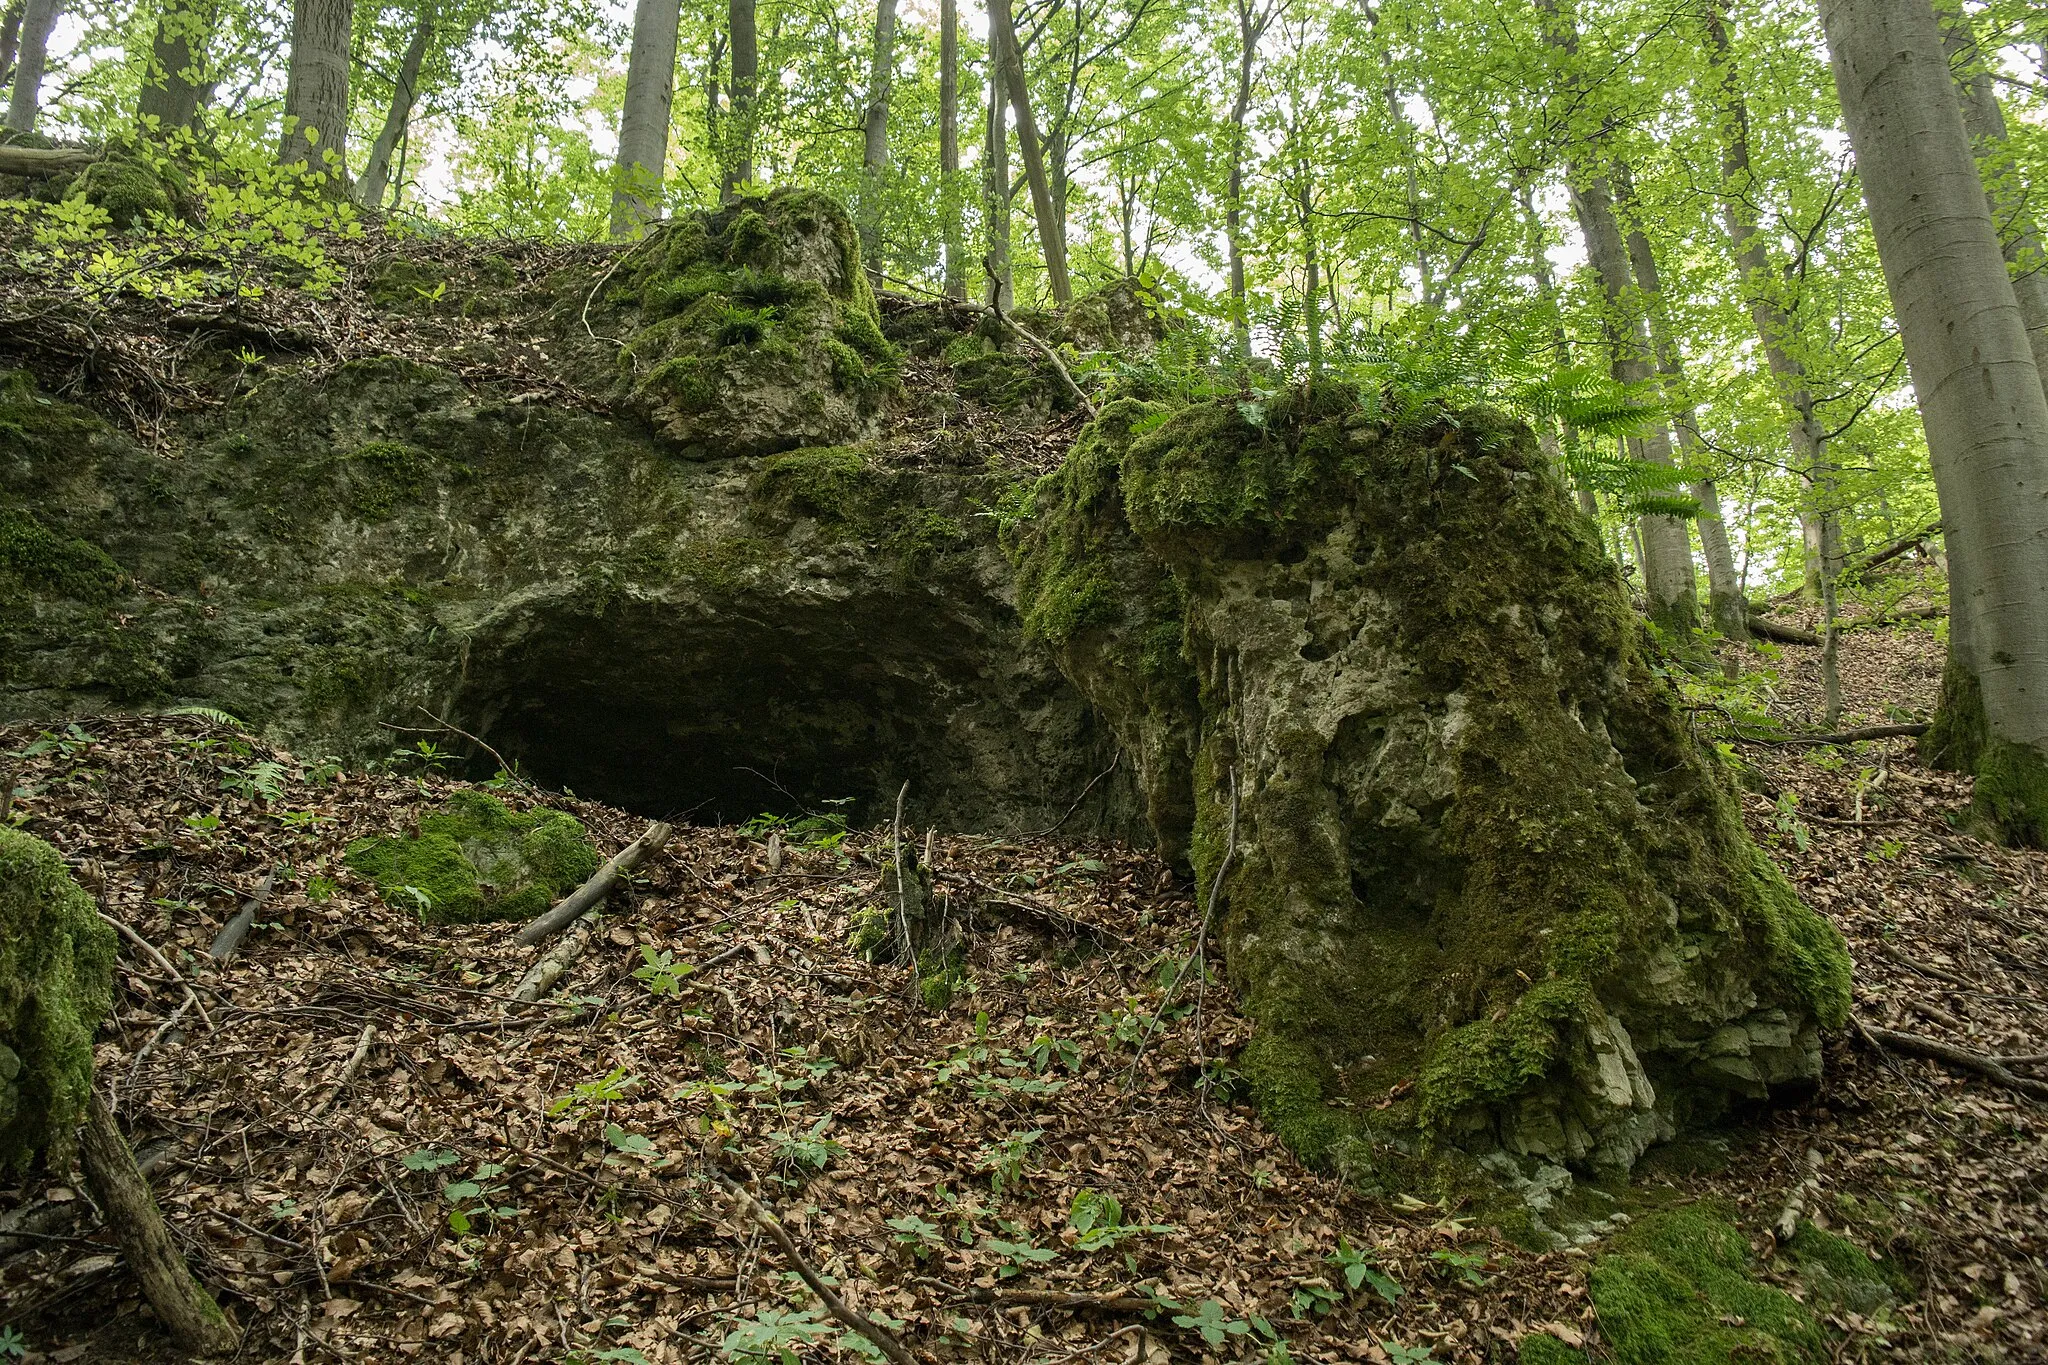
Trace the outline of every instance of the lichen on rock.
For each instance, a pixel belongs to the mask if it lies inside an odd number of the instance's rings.
[[[1626,1170],[1647,1145],[1740,1099],[1818,1076],[1818,1031],[1845,1018],[1849,963],[1838,933],[1806,908],[1743,832],[1733,796],[1712,758],[1693,743],[1617,577],[1525,429],[1484,411],[1384,420],[1342,393],[1320,389],[1255,408],[1231,399],[1163,411],[1112,404],[1061,471],[1037,485],[1034,518],[1013,532],[1023,608],[1150,773],[1191,772],[1191,827],[1158,831],[1169,848],[1185,841],[1201,887],[1229,860],[1223,933],[1233,977],[1261,1031],[1240,1066],[1271,1121],[1305,1155],[1358,1169],[1428,1151],[1501,1152],[1599,1170]],[[1146,691],[1143,662],[1175,634],[1190,687]]]
[[[429,924],[531,919],[596,872],[601,860],[579,821],[566,813],[542,807],[517,813],[486,793],[465,790],[452,793],[439,811],[420,818],[416,834],[376,836],[351,843],[345,858],[351,869],[375,881],[384,900],[397,907],[419,912]]]
[[[896,351],[882,335],[875,299],[861,264],[857,234],[843,207],[815,192],[787,188],[736,200],[713,213],[684,216],[665,226],[623,260],[608,298],[630,330],[618,354],[626,393],[666,440],[696,458],[724,458],[858,442],[876,435],[883,403],[898,387]]]
[[[0,1171],[21,1168],[40,1155],[65,1148],[83,1115],[93,1069],[92,1036],[111,1007],[116,932],[100,918],[92,899],[71,878],[60,855],[46,843],[19,829],[0,825]]]

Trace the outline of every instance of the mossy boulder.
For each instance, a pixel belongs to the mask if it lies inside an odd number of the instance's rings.
[[[607,300],[627,334],[617,355],[625,398],[682,454],[713,460],[859,442],[879,433],[884,404],[899,388],[897,353],[884,336],[850,216],[831,198],[806,190],[781,189],[741,198],[714,212],[682,216],[662,228],[623,261]]]
[[[348,848],[345,861],[355,871],[375,881],[383,898],[394,906],[419,912],[428,923],[449,923],[531,919],[596,872],[601,860],[580,822],[568,814],[543,807],[515,812],[487,793],[465,790],[453,793],[438,811],[420,817],[416,834],[380,836],[357,841]]]
[[[1255,406],[1230,399],[1173,410],[1126,402],[1107,409],[1067,466],[1034,490],[1035,515],[1013,534],[1024,618],[1061,644],[1061,660],[1139,758],[1148,792],[1189,775],[1191,800],[1155,799],[1164,841],[1187,846],[1199,887],[1224,872],[1224,939],[1232,975],[1260,1031],[1240,1066],[1275,1126],[1306,1156],[1361,1169],[1459,1149],[1615,1172],[1686,1123],[1819,1075],[1819,1029],[1844,1021],[1850,965],[1839,933],[1808,909],[1744,834],[1733,791],[1711,755],[1694,743],[1616,572],[1526,429],[1488,412],[1415,412],[1397,423],[1330,389]]]
[[[71,878],[60,855],[46,843],[19,829],[0,826],[0,1171],[21,1168],[41,1154],[65,1149],[84,1112],[93,1070],[92,1034],[111,1008],[116,934],[100,917],[92,899]]]
[[[154,218],[172,215],[178,202],[172,183],[148,162],[134,156],[114,154],[91,163],[71,182],[64,195],[68,199],[81,199],[105,211],[115,228],[126,229],[146,225]]]
[[[1763,1281],[1747,1240],[1722,1207],[1706,1203],[1647,1215],[1615,1240],[1591,1270],[1590,1289],[1602,1333],[1619,1365],[1820,1365],[1831,1358],[1831,1338],[1806,1303],[1785,1290]]]

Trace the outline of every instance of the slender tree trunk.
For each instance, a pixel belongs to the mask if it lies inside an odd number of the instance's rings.
[[[2044,251],[2037,217],[2029,203],[2027,186],[2008,143],[2006,121],[1974,34],[1971,17],[1958,2],[1938,11],[1945,48],[1992,213],[2013,278],[2015,294],[2039,372],[2048,377],[2048,253]]]
[[[9,0],[4,9],[0,11],[0,82],[9,82],[13,79],[24,12],[24,0]]]
[[[304,165],[317,176],[327,177],[322,183],[330,192],[341,193],[350,185],[346,165],[350,86],[350,54],[354,6],[351,0],[294,0],[292,11],[292,39],[279,158],[282,165]]]
[[[1822,0],[1821,13],[1837,87],[1925,428],[1942,516],[1950,568],[1951,638],[1942,714],[1929,740],[1941,758],[1977,772],[1975,807],[2005,838],[2048,845],[2048,516],[2048,404],[1950,76],[1933,12],[1926,0]]]
[[[1810,601],[1820,601],[1823,576],[1829,571],[1819,508],[1820,485],[1834,482],[1823,466],[1823,433],[1816,418],[1803,364],[1790,353],[1796,324],[1775,293],[1776,273],[1750,197],[1754,189],[1749,142],[1749,116],[1720,0],[1706,0],[1702,8],[1709,61],[1717,74],[1722,158],[1720,176],[1723,226],[1742,277],[1747,306],[1786,414],[1791,466],[1814,486],[1800,510],[1805,563],[1805,594]]]
[[[19,46],[6,121],[7,128],[21,133],[34,131],[40,108],[40,89],[47,66],[47,43],[61,9],[61,0],[27,0],[20,27]]]
[[[1654,374],[1652,350],[1619,223],[1613,211],[1611,191],[1605,177],[1587,174],[1580,166],[1570,168],[1572,199],[1586,242],[1589,259],[1601,281],[1607,309],[1613,376],[1624,383],[1645,384]],[[1660,626],[1684,638],[1698,625],[1697,593],[1688,530],[1683,519],[1650,514],[1639,519],[1647,612]],[[1658,421],[1641,438],[1630,438],[1630,450],[1638,460],[1674,468],[1669,427]]]
[[[430,4],[422,9],[401,62],[384,124],[368,155],[364,169],[357,183],[357,201],[368,208],[382,208],[388,186],[391,161],[398,145],[407,132],[425,56],[433,34],[436,18],[434,7]]]
[[[1002,69],[1005,61],[1000,45],[991,43],[988,106],[984,163],[984,214],[988,247],[984,257],[985,287],[989,292],[991,307],[1008,308],[1015,302],[1010,261],[1011,218],[1011,181],[1008,156],[1007,103],[1007,79]]]
[[[960,199],[958,0],[940,0],[940,136],[941,206],[945,256],[944,292],[950,297],[964,300],[967,296],[966,265]]]
[[[878,0],[867,101],[864,116],[863,180],[859,229],[863,254],[870,270],[878,273],[883,266],[882,243],[883,198],[889,161],[888,126],[895,61],[894,52],[897,0]]]
[[[1008,0],[990,0],[991,43],[1003,49],[1002,67],[1007,85],[1009,103],[1015,112],[1019,147],[1024,163],[1049,284],[1056,305],[1071,303],[1072,293],[1067,266],[1063,226],[1054,203],[1042,153],[1042,144],[1032,110],[1021,50],[1015,36]]]
[[[1676,428],[1680,454],[1688,468],[1698,469],[1704,453],[1698,433],[1697,415],[1685,379],[1682,359],[1661,291],[1661,276],[1651,244],[1643,229],[1628,164],[1616,162],[1615,182],[1629,217],[1626,244],[1632,273],[1643,299],[1657,365]],[[1717,489],[1711,478],[1698,478],[1690,485],[1701,508],[1696,524],[1708,573],[1711,620],[1724,637],[1737,641],[1748,640],[1747,605],[1738,586],[1732,553],[1721,516]]]
[[[212,83],[208,79],[209,54],[217,18],[216,0],[165,0],[153,37],[148,69],[144,74],[138,102],[138,122],[146,132],[167,138],[183,130],[197,130],[198,116]]]
[[[89,1095],[86,1121],[81,1134],[80,1159],[94,1194],[130,1268],[140,1282],[146,1299],[175,1341],[185,1350],[201,1356],[231,1353],[240,1345],[240,1335],[192,1274],[180,1254],[146,1181],[104,1101],[95,1088]]]
[[[1253,9],[1254,0],[1235,0],[1240,42],[1237,88],[1231,116],[1231,155],[1226,194],[1226,239],[1229,277],[1231,324],[1236,357],[1241,364],[1250,359],[1250,322],[1243,238],[1244,230],[1243,200],[1246,123],[1250,110],[1253,71],[1259,42],[1265,27],[1263,17]]]
[[[720,197],[729,200],[754,177],[753,156],[758,70],[758,49],[755,0],[728,0],[728,28],[731,52],[728,132],[732,148],[725,167]]]
[[[639,237],[659,217],[670,130],[680,10],[679,0],[639,0],[636,7],[614,178],[610,234],[615,241]]]
[[[1309,166],[1305,157],[1297,157],[1296,169],[1297,201],[1302,230],[1305,278],[1304,301],[1304,318],[1307,335],[1308,364],[1311,379],[1320,379],[1323,367],[1320,265]]]

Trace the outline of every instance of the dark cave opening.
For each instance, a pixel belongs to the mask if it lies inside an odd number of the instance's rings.
[[[551,611],[522,622],[472,653],[456,713],[468,727],[537,781],[648,816],[709,824],[834,810],[860,826],[889,818],[901,784],[908,783],[907,814],[954,829],[1015,830],[1056,818],[1115,750],[1104,729],[1058,673],[1019,654],[1017,635],[971,615],[947,615],[919,594],[844,601],[792,596],[719,612],[647,601],[613,602],[602,613]],[[1118,818],[1116,793],[1106,791],[1080,823],[1109,828]]]

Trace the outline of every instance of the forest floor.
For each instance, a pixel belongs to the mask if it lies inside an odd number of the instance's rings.
[[[937,887],[967,930],[967,972],[922,1000],[907,969],[868,964],[846,947],[851,916],[876,902],[888,831],[790,841],[774,872],[762,830],[683,828],[546,1003],[520,1007],[509,995],[532,957],[503,925],[423,927],[341,866],[350,840],[407,826],[454,784],[429,772],[340,773],[193,717],[98,718],[61,731],[0,727],[0,752],[31,748],[16,816],[62,851],[108,915],[169,956],[183,982],[124,941],[117,1004],[97,1061],[191,1263],[248,1330],[244,1361],[693,1362],[776,1336],[805,1358],[855,1358],[807,1305],[785,1256],[705,1173],[713,1157],[778,1211],[804,1254],[858,1310],[896,1324],[924,1359],[1000,1362],[1263,1359],[1265,1321],[1302,1361],[1506,1361],[1531,1330],[1600,1349],[1586,1282],[1599,1245],[1534,1254],[1505,1242],[1456,1206],[1366,1197],[1299,1165],[1213,1078],[1248,1032],[1224,987],[1190,980],[1155,1033],[1146,1026],[1198,929],[1194,895],[1151,855],[1100,843],[934,836]],[[1789,1203],[1906,1273],[1917,1292],[1877,1315],[1835,1315],[1842,1359],[2048,1359],[2041,1188],[2048,1175],[2040,1101],[2001,1083],[1847,1035],[1830,1040],[1822,1091],[1646,1159],[1638,1189],[1727,1201],[1771,1277],[1771,1229]],[[1990,848],[1954,827],[1968,784],[1918,766],[1909,739],[1844,748],[1749,745],[1751,829],[1855,949],[1857,1017],[2032,1068],[2048,1050],[2048,857]],[[44,1201],[85,1209],[81,1194],[42,1182],[0,1189],[0,1210],[34,1210],[36,1237],[0,1240],[0,1346],[35,1362],[176,1360],[90,1213],[65,1224]],[[1941,649],[1928,629],[1850,632],[1842,645],[1847,725],[1931,708]],[[1817,651],[1783,649],[1767,709],[1790,726],[1818,720]],[[212,964],[213,936],[274,867],[281,870],[240,955]],[[553,797],[616,850],[646,821],[590,802]],[[1348,1247],[1376,1271],[1353,1290],[1337,1257]]]

